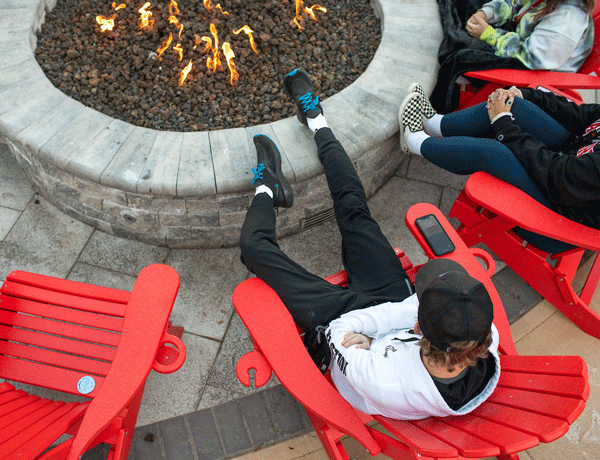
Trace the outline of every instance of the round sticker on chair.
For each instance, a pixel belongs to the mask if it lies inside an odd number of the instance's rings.
[[[78,382],[77,387],[78,391],[82,394],[88,394],[92,392],[94,390],[95,386],[95,380],[90,376],[83,376]]]

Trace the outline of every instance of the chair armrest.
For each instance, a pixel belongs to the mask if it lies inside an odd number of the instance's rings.
[[[580,247],[596,251],[600,251],[600,231],[580,224],[558,214],[533,199],[521,190],[484,172],[476,172],[468,179],[464,190],[468,197],[476,203],[497,214],[518,227]]]
[[[558,89],[596,89],[600,88],[600,77],[577,73],[569,73],[540,70],[495,69],[492,70],[465,72],[465,76],[481,79],[486,81],[520,87],[539,86],[549,86]]]
[[[155,264],[143,269],[138,276],[126,309],[120,343],[111,367],[102,386],[90,405],[73,440],[67,460],[77,460],[94,440],[129,404],[143,388],[148,374],[155,364],[155,358],[165,332],[167,322],[179,288],[179,278],[175,270],[165,265]]]
[[[238,285],[232,294],[233,305],[259,348],[261,353],[281,383],[306,409],[357,440],[374,456],[382,450],[351,406],[326,379],[313,362],[303,344],[291,315],[276,293],[268,285],[258,278],[251,278]]]

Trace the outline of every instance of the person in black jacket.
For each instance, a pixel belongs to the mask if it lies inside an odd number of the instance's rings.
[[[434,112],[420,84],[412,84],[412,91],[402,104],[399,115],[403,132],[403,142],[405,149],[421,155],[433,163],[456,174],[470,174],[477,171],[484,171],[517,187],[539,202],[565,217],[600,230],[600,104],[577,104],[553,93],[529,88],[500,89],[490,95],[487,102],[443,116]],[[565,250],[565,245],[538,235],[530,234],[523,237],[533,244],[550,252]]]

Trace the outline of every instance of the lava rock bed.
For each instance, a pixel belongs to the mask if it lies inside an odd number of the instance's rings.
[[[323,99],[342,90],[362,74],[372,59],[381,39],[381,26],[367,0],[323,0],[318,4],[328,9],[326,13],[313,9],[317,21],[304,12],[299,28],[294,21],[296,10],[295,0],[223,0],[218,3],[205,0],[180,0],[175,7],[166,0],[154,0],[146,10],[152,12],[153,26],[140,30],[140,9],[146,2],[129,0],[120,1],[58,0],[56,7],[49,13],[37,38],[36,58],[51,82],[67,95],[100,112],[134,125],[167,131],[198,131],[250,126],[275,121],[295,114],[295,106],[282,91],[281,79],[291,70],[302,67],[311,75],[314,86]],[[239,78],[233,87],[230,83],[230,71],[221,48],[222,70],[207,70],[207,56],[214,56],[211,52],[203,53],[206,43],[200,37],[214,37],[209,27],[212,23],[216,30],[220,48],[224,42],[230,43]],[[115,18],[113,31],[102,32],[95,18],[99,15]],[[253,51],[248,34],[233,34],[245,25],[252,29],[257,53]],[[179,86],[180,72],[192,59],[193,67],[183,84]],[[158,59],[157,50],[171,34],[174,40]],[[168,21],[172,15],[184,26],[180,39],[178,25]],[[181,62],[173,48],[179,42],[184,55]],[[125,4],[126,8],[115,10],[118,4]]]

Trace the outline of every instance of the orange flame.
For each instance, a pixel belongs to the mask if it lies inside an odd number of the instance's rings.
[[[119,5],[116,5],[115,1],[114,3],[113,1],[112,6],[115,10],[125,9],[126,8],[126,4],[123,3]]]
[[[235,55],[228,42],[224,42],[222,46],[224,55],[225,55],[226,59],[230,72],[230,83],[233,87],[239,78],[239,75],[236,69],[235,63],[232,61]]]
[[[175,51],[179,58],[179,61],[182,61],[183,57],[183,52],[184,50],[179,42],[177,45],[173,47],[174,52]]]
[[[109,18],[100,15],[96,17],[96,21],[100,26],[101,33],[102,32],[109,31],[113,30],[114,26],[114,20],[116,16],[117,15],[113,15]]]
[[[170,33],[169,37],[165,40],[157,50],[158,56],[157,56],[159,59],[164,52],[170,45],[172,41],[172,34]]]
[[[180,14],[177,3],[173,0],[171,0],[171,2],[169,5],[169,14],[172,15],[176,14]]]
[[[154,20],[149,18],[152,16],[152,12],[146,10],[151,6],[151,2],[146,2],[138,11],[140,14],[139,22],[140,26],[140,29],[142,29],[150,27],[154,24]]]
[[[201,41],[207,42],[206,43],[205,47],[202,52],[205,53],[212,51],[213,47],[212,46],[212,40],[210,37],[204,36],[201,39]]]
[[[207,66],[208,70],[215,71],[218,69],[222,69],[221,59],[220,58],[219,43],[216,26],[212,22],[210,25],[210,31],[213,37],[213,41],[208,37],[203,37],[202,39],[207,42],[207,46],[206,46],[204,51],[208,51],[212,50],[214,56],[207,56]]]
[[[236,31],[232,32],[237,35],[243,31],[248,37],[249,40],[252,48],[255,53],[260,56],[260,53],[257,51],[255,42],[252,33],[254,32],[253,31],[248,25],[244,25],[244,26]]]
[[[317,19],[315,15],[313,10],[315,9],[323,12],[327,12],[327,9],[317,4],[316,4],[309,8],[304,6],[303,0],[295,0],[296,6],[296,14],[293,20],[300,30],[304,29],[300,24],[303,20],[301,14],[306,13],[312,17],[316,21]]]
[[[192,67],[192,61],[191,58],[189,62],[182,70],[180,76],[179,82],[179,86],[182,86],[183,83],[187,77],[188,73],[191,71]]]
[[[179,23],[178,19],[174,16],[172,15],[168,17],[168,19],[170,23],[175,25],[179,30],[179,38],[181,38],[182,31],[184,27],[184,25]]]
[[[203,0],[203,4],[206,10],[208,11],[212,11],[218,9],[225,16],[229,16],[229,13],[223,10],[219,2],[216,6],[211,5],[211,0]]]

